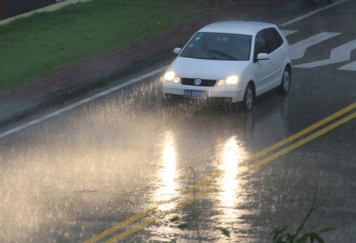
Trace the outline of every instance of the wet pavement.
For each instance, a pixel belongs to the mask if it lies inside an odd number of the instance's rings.
[[[355,113],[356,92],[355,71],[337,70],[341,67],[356,61],[355,55],[351,54],[350,60],[311,68],[294,68],[291,91],[286,98],[273,91],[259,97],[252,112],[246,114],[235,108],[195,101],[186,101],[167,108],[161,98],[159,75],[157,75],[29,127],[0,140],[1,179],[0,228],[0,242],[91,242],[116,242],[186,242],[273,242],[269,232],[276,226],[290,225],[294,231],[302,221],[314,198],[315,191],[319,199],[329,195],[327,202],[318,209],[307,222],[306,230],[312,231],[327,227],[335,227],[334,231],[323,234],[326,242],[353,242],[356,230],[355,185],[356,119],[342,120]],[[329,58],[332,49],[356,39],[356,33],[350,22],[355,17],[356,1],[348,1],[284,27],[284,31],[297,31],[287,36],[291,45],[323,32],[337,32],[341,34],[308,48],[302,58],[293,61],[294,66]],[[263,16],[260,20],[281,24],[292,19],[282,13],[274,16]],[[323,124],[318,123],[329,116],[333,116]],[[311,130],[297,136],[295,135],[307,128]],[[222,229],[229,231],[229,237],[222,233]],[[184,230],[177,227],[185,224],[188,228]],[[107,235],[98,235],[108,229]],[[316,122],[320,126],[310,129]],[[332,115],[341,110],[345,113]],[[353,104],[349,110],[342,110]]]

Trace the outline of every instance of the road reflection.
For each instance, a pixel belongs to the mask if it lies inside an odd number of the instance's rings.
[[[224,171],[223,176],[221,180],[222,186],[221,184],[222,190],[221,197],[220,197],[222,205],[227,208],[233,208],[236,204],[236,196],[239,185],[238,180],[236,177],[239,171],[238,163],[242,160],[241,151],[241,147],[238,145],[235,137],[231,137],[226,143],[223,149],[222,159],[222,163],[220,169]]]
[[[221,151],[218,151],[221,163],[218,168],[223,171],[223,175],[219,178],[218,185],[220,189],[217,196],[218,200],[218,209],[220,213],[219,215],[217,224],[222,228],[227,228],[232,233],[231,227],[239,221],[239,217],[245,212],[239,209],[239,205],[243,204],[244,199],[242,195],[243,191],[241,179],[237,177],[238,173],[243,169],[238,165],[246,158],[247,154],[235,136],[234,137],[229,138],[225,144],[221,147]],[[230,236],[230,240],[234,240],[237,235],[231,234]],[[225,237],[220,233],[221,241]]]
[[[165,134],[163,145],[164,145],[161,157],[161,168],[158,173],[160,181],[159,186],[155,193],[155,202],[162,202],[167,201],[173,197],[177,195],[177,185],[176,181],[177,173],[176,175],[177,170],[176,161],[177,163],[176,151],[173,134],[170,131]],[[165,210],[170,209],[170,205],[164,204],[166,205],[161,205],[160,209]]]

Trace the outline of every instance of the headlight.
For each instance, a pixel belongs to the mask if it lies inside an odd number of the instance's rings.
[[[172,71],[167,71],[164,75],[164,79],[167,81],[173,81],[175,77],[175,73]]]
[[[231,75],[227,77],[226,82],[228,85],[233,86],[237,85],[238,81],[239,80],[237,75]]]

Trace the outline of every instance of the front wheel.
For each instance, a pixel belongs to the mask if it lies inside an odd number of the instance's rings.
[[[281,83],[278,88],[278,91],[283,95],[289,94],[288,93],[290,89],[291,81],[291,73],[290,68],[287,67],[284,72],[282,78]]]
[[[250,112],[252,109],[254,101],[254,92],[251,84],[249,84],[246,89],[245,92],[243,101],[241,103],[242,110],[246,112]]]

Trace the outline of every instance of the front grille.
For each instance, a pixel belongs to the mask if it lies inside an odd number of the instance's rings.
[[[201,84],[199,85],[198,86],[211,87],[215,86],[216,82],[216,80],[201,79]],[[196,79],[186,78],[181,78],[181,84],[183,85],[187,85],[196,86],[194,82]]]

